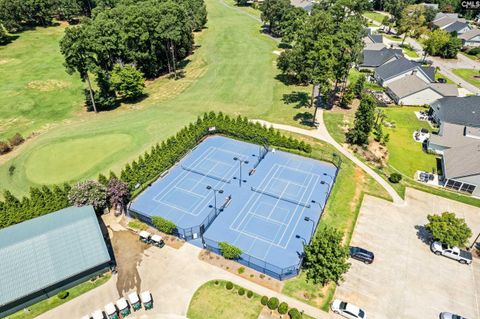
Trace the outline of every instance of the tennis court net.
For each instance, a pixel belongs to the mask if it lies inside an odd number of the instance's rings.
[[[301,202],[296,200],[295,200],[280,196],[276,194],[272,193],[262,190],[257,189],[253,187],[251,187],[251,190],[258,193],[262,194],[278,199],[288,202],[298,205],[308,208],[312,207],[309,205],[311,204]]]
[[[182,169],[191,172],[207,177],[223,182],[228,183],[232,182],[231,181],[231,179],[227,179],[210,174],[204,173],[204,172],[181,165]]]

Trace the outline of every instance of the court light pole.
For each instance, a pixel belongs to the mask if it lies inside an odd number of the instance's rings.
[[[323,207],[321,203],[316,201],[317,200],[311,200],[312,203],[317,204],[318,204],[321,210],[322,211],[323,211]]]
[[[322,185],[326,184],[328,188],[327,189],[327,193],[330,189],[330,185],[331,187],[330,183],[329,183],[325,181],[320,181],[321,186]]]
[[[311,222],[312,222],[312,228],[310,242],[313,239],[314,235],[315,228],[315,224],[314,220],[310,218],[307,216],[305,216],[304,219],[304,221]]]
[[[243,160],[237,157],[235,157],[232,159],[239,162],[240,170],[239,186],[241,187],[242,181],[242,166],[243,164],[247,164],[250,162],[247,160]]]
[[[295,238],[302,240],[303,246],[306,246],[307,244],[306,239],[301,236],[297,234],[296,236],[295,234]]]
[[[217,191],[220,195],[221,194],[224,192],[222,189],[216,189],[209,185],[205,188],[208,190],[212,190],[214,194],[214,204],[215,214],[217,214],[217,202],[216,197]]]
[[[331,175],[325,172],[324,171],[323,176],[330,177],[332,181],[333,184],[334,179],[335,178]]]

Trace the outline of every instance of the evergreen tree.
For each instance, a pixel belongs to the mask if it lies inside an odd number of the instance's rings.
[[[347,141],[352,144],[362,145],[363,144],[368,144],[368,138],[371,131],[374,125],[375,117],[375,111],[376,103],[374,98],[370,95],[363,96],[363,98],[358,109],[355,114],[354,126],[347,134]]]

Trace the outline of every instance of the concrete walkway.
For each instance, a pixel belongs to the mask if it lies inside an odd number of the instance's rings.
[[[390,195],[396,205],[403,205],[404,201],[387,181],[385,180],[372,169],[344,147],[334,140],[328,132],[323,119],[323,110],[319,109],[317,113],[317,117],[316,119],[318,126],[316,130],[308,130],[288,125],[272,123],[264,120],[251,120],[268,126],[272,126],[277,129],[288,131],[312,137],[326,142],[332,145],[341,153],[361,168],[381,185]]]
[[[314,318],[321,319],[330,318],[330,315],[316,308],[284,295],[270,290],[217,267],[197,259],[201,249],[190,244],[186,244],[177,250],[167,246],[161,249],[153,247],[146,250],[142,260],[137,268],[141,279],[141,291],[149,290],[152,294],[154,301],[154,308],[147,312],[143,310],[135,313],[132,317],[145,319],[168,318],[182,318],[186,317],[191,299],[197,289],[207,281],[218,279],[228,280],[247,289],[251,290],[261,295],[274,296]],[[97,309],[101,309],[110,302],[115,302],[119,297],[116,288],[117,277],[115,275],[109,282],[38,317],[38,319],[50,319],[79,318]]]

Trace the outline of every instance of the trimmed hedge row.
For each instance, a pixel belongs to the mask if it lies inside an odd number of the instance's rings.
[[[220,113],[209,112],[198,118],[196,122],[190,124],[182,129],[175,135],[160,144],[156,144],[151,150],[146,152],[137,159],[123,168],[119,179],[126,182],[132,195],[137,195],[163,173],[183,157],[206,136],[212,133],[221,134],[237,139],[262,144],[264,138],[268,140],[269,144],[278,148],[292,151],[296,153],[311,153],[312,149],[310,145],[282,134],[277,130],[255,123],[249,122],[247,118],[239,116],[236,119]],[[18,199],[8,191],[4,191],[4,200],[0,202],[0,229],[70,206],[68,194],[72,186],[65,184],[61,186],[43,187],[31,187],[29,196]],[[103,175],[99,175],[99,182],[104,184],[110,179],[117,177],[111,171],[108,179]],[[209,132],[209,127],[216,127],[215,131]]]

